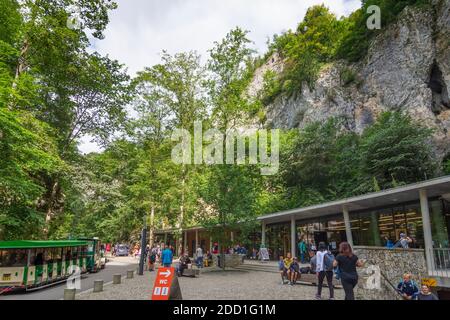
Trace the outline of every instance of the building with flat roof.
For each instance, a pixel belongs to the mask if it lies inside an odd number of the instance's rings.
[[[385,247],[388,242],[395,243],[400,238],[400,234],[404,233],[414,240],[410,247],[424,250],[429,275],[439,275],[450,278],[450,251],[449,247],[450,215],[450,176],[443,177],[335,201],[268,214],[256,218],[261,224],[261,230],[255,238],[259,245],[268,248],[272,259],[277,260],[279,255],[283,255],[287,252],[291,252],[293,256],[297,256],[297,246],[300,239],[304,239],[308,244],[317,246],[319,242],[326,242],[331,251],[337,251],[339,244],[344,241],[356,246],[362,246]],[[198,245],[203,246],[205,250],[210,250],[215,236],[207,233],[204,228],[199,227],[184,230],[183,240],[190,255]],[[156,232],[160,235],[171,234],[171,230]],[[232,231],[229,238],[233,237]]]

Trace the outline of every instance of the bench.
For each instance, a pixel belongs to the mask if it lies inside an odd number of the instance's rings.
[[[184,269],[183,274],[182,276],[187,277],[192,277],[194,278],[199,276],[200,272],[200,270],[198,269]]]
[[[297,283],[309,283],[313,285],[317,285],[318,283],[318,278],[316,274],[300,274],[300,276],[298,280],[297,279]],[[335,279],[335,277],[333,277],[333,282],[332,280],[333,286],[334,287],[341,287],[341,284],[339,280]],[[327,286],[327,282],[325,277],[323,284],[323,286]]]

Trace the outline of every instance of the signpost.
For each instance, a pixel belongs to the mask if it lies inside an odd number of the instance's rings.
[[[152,293],[152,300],[168,300],[171,293],[173,294],[175,292],[170,292],[175,288],[171,288],[175,273],[175,269],[173,267],[169,268],[159,268],[155,281]]]
[[[437,280],[433,278],[423,278],[422,281],[422,285],[427,285],[429,287],[436,287],[437,285]]]
[[[266,261],[270,260],[269,256],[269,252],[268,252],[267,248],[260,248],[260,257],[261,261]]]

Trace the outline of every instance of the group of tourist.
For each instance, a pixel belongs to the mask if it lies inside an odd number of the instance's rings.
[[[324,242],[320,242],[317,250],[310,260],[310,268],[301,268],[296,257],[292,258],[290,253],[287,253],[286,257],[280,256],[278,264],[281,277],[282,284],[287,284],[294,285],[301,277],[303,273],[312,273],[317,275],[318,284],[315,299],[322,299],[322,291],[324,280],[326,279],[329,292],[329,299],[334,301],[334,293],[333,278],[340,280],[345,294],[345,300],[355,300],[354,289],[358,282],[358,278],[357,267],[362,267],[365,262],[360,259],[353,253],[351,245],[346,242],[342,242],[339,246],[339,254],[335,257]],[[427,284],[422,284],[420,291],[413,279],[411,274],[406,273],[398,284],[397,289],[398,293],[406,300],[438,300],[437,296],[432,293]],[[398,241],[403,248],[410,243],[411,239],[402,234],[400,240]],[[305,248],[299,244],[300,254],[304,249],[303,253],[308,253],[308,247]]]
[[[437,296],[431,292],[429,286],[426,284],[422,284],[420,291],[412,276],[410,273],[405,273],[402,280],[397,284],[397,290],[404,300],[438,300]]]
[[[336,257],[329,251],[327,245],[323,242],[321,242],[315,254],[310,260],[311,266],[309,270],[317,275],[318,279],[318,286],[316,299],[321,299],[323,283],[326,278],[330,294],[329,299],[334,301],[334,293],[333,280],[334,272],[340,278],[345,294],[345,300],[354,300],[354,288],[358,281],[358,276],[356,268],[362,266],[363,262],[359,260],[357,256],[353,254],[350,244],[344,242],[339,245],[339,255]],[[279,268],[282,280],[282,284],[286,284],[285,279],[287,279],[290,285],[294,285],[301,276],[302,267],[301,269],[297,257],[292,258],[289,252],[285,258],[281,256],[279,262]]]

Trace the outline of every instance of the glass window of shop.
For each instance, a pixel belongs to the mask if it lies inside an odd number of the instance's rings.
[[[449,248],[449,242],[450,208],[450,203],[445,200],[441,200],[437,200],[429,201],[430,213],[430,218],[432,230],[433,248]]]
[[[269,252],[269,256],[271,260],[278,260],[280,255],[285,256],[290,250],[290,223],[284,223],[280,224],[267,225],[266,230],[266,246]]]
[[[409,247],[424,248],[424,242],[422,221],[420,207],[420,203],[412,203],[414,204],[400,205],[394,207],[377,209],[362,212],[350,213],[351,226],[354,245],[381,246],[386,246],[389,241],[394,244],[399,240],[401,232],[406,234],[414,241]]]
[[[345,225],[342,215],[333,215],[335,216],[324,217],[320,217],[313,220],[297,221],[297,236],[296,243],[298,243],[302,237],[309,247],[310,249],[313,244],[316,248],[320,242],[325,242],[331,251],[337,251],[339,245],[342,241],[346,241]]]

